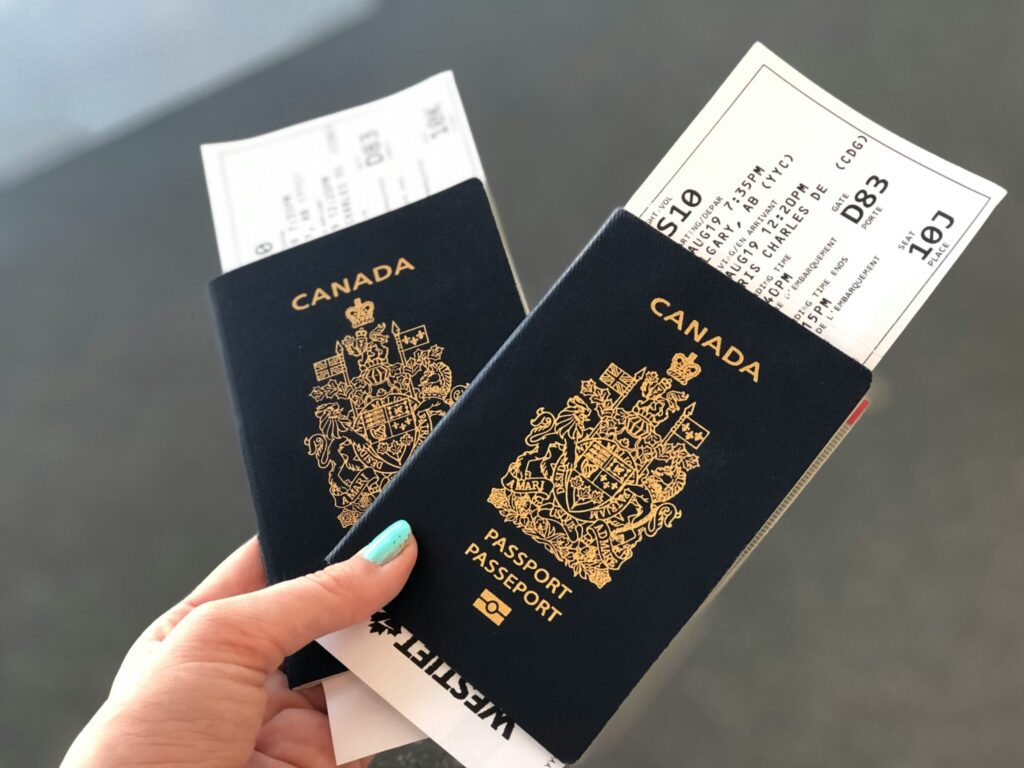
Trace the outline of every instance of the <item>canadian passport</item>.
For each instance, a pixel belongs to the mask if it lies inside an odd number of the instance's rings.
[[[482,182],[472,179],[386,214],[231,271],[211,281],[211,294],[236,414],[241,445],[257,516],[260,544],[268,580],[276,583],[323,567],[323,553],[352,525],[406,460],[466,391],[469,383],[524,316],[524,307]],[[292,687],[322,679],[343,669],[336,660],[314,643],[286,660],[285,668]]]
[[[787,496],[858,405],[870,385],[870,371],[629,213],[618,211],[488,364],[473,385],[327,559],[349,557],[391,521],[405,517],[417,535],[420,557],[409,583],[388,609],[389,616],[445,661],[561,761],[576,761],[650,665],[774,518]]]

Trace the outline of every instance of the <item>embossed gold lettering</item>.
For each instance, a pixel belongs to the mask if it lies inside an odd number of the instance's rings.
[[[363,287],[382,283],[404,272],[415,270],[414,264],[402,256],[393,265],[389,263],[379,264],[366,271],[359,272],[353,276],[340,278],[332,281],[325,287],[315,287],[310,290],[295,295],[290,302],[292,309],[296,311],[304,311],[323,301],[329,301],[352,293]]]
[[[673,325],[677,330],[697,343],[703,348],[711,351],[718,359],[751,378],[755,383],[759,382],[760,372],[760,361],[749,361],[741,349],[731,344],[726,344],[720,335],[713,335],[705,339],[709,332],[708,328],[692,317],[688,320],[684,310],[680,308],[674,308],[669,300],[662,297],[655,297],[649,304],[652,314]]]

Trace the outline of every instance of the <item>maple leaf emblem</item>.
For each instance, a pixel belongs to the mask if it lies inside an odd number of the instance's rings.
[[[397,636],[401,633],[402,629],[400,625],[384,611],[378,611],[371,616],[369,622],[369,627],[372,634]]]

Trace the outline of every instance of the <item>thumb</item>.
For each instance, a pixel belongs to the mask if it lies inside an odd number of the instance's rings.
[[[191,612],[172,635],[182,653],[195,660],[220,661],[271,670],[279,666],[284,658],[320,637],[364,620],[393,599],[404,585],[416,560],[416,543],[408,523],[400,519],[384,530],[354,557],[311,574],[273,585],[264,589],[203,604]]]

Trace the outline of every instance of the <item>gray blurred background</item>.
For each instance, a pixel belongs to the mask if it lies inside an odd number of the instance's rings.
[[[218,268],[198,144],[246,137],[388,94],[441,69],[454,68],[526,296],[535,302],[615,206],[622,204],[756,39],[843,100],[900,135],[1007,187],[1009,196],[878,369],[875,406],[690,635],[677,644],[583,762],[591,766],[1007,766],[1024,760],[1024,446],[1020,227],[1024,156],[1021,150],[1024,5],[1015,3],[514,2],[153,2],[2,0],[0,4],[0,432],[0,760],[4,766],[53,765],[102,698],[120,658],[134,636],[253,530],[253,518],[205,290]],[[428,743],[380,757],[377,765],[450,765],[443,753]]]

